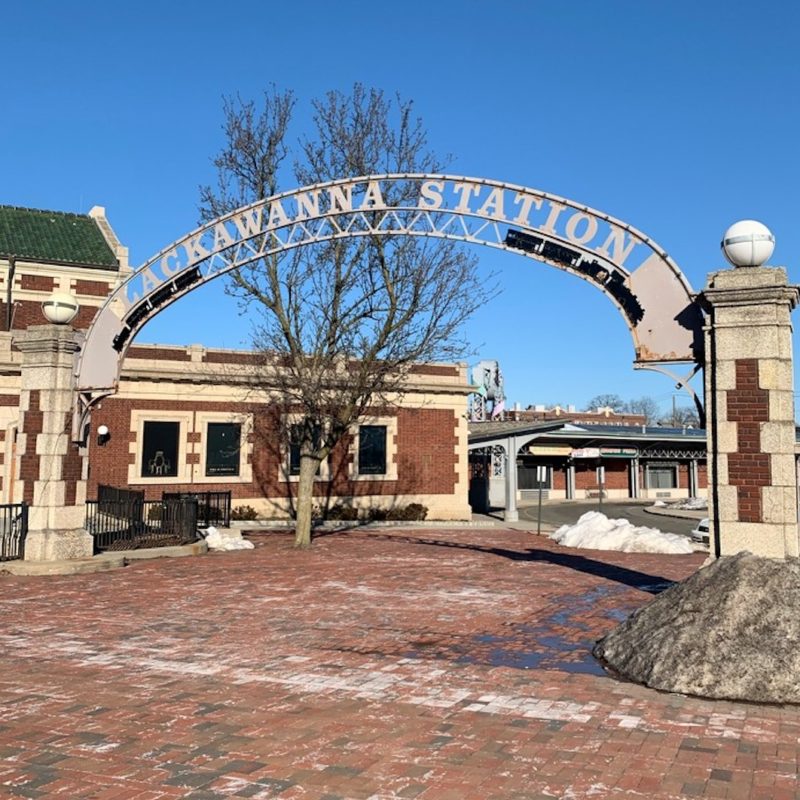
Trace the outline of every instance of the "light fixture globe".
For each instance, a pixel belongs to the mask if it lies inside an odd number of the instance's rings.
[[[730,226],[724,233],[721,246],[726,259],[735,267],[755,267],[760,266],[768,260],[773,252],[775,244],[775,238],[769,229],[762,223],[755,220],[741,220]]]
[[[42,304],[42,308],[44,315],[48,321],[54,324],[63,325],[69,324],[73,320],[77,314],[79,309],[79,304],[75,296],[70,293],[61,291],[54,291]]]

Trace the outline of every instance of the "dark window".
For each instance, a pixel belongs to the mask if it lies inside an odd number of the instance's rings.
[[[646,471],[647,477],[647,488],[652,489],[673,489],[678,487],[677,478],[677,469],[673,466],[648,466]]]
[[[358,465],[359,475],[377,475],[386,474],[386,426],[370,425],[361,425],[359,431],[359,444]]]
[[[144,421],[142,459],[142,477],[174,477],[178,475],[178,463],[180,422]]]
[[[239,476],[240,456],[241,424],[237,423],[209,423],[207,431],[206,458],[206,476]]]
[[[290,426],[289,440],[289,475],[296,476],[300,474],[300,451],[301,447],[300,443],[303,428],[301,423]],[[321,440],[319,429],[317,427],[314,431],[314,436],[313,441],[314,447],[319,447]],[[320,464],[317,468],[316,475],[320,474]]]
[[[541,489],[548,490],[552,489],[552,467],[548,465],[522,464],[518,463],[518,489],[523,490],[538,489],[541,481]]]
[[[293,426],[290,434],[289,455],[289,474],[294,476],[299,475],[300,469],[300,444],[297,440],[297,426]]]

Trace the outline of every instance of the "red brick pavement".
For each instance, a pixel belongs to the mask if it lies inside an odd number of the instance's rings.
[[[475,529],[466,531],[362,532],[324,536],[307,552],[293,551],[289,534],[258,535],[256,551],[142,562],[108,574],[49,578],[0,577],[0,796],[38,798],[210,798],[494,800],[717,797],[779,800],[798,797],[798,767],[799,709],[706,701],[662,694],[606,677],[590,657],[591,644],[668,581],[686,576],[699,566],[702,556],[656,556],[568,550],[524,532]]]

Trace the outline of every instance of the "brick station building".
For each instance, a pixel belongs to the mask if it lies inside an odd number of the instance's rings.
[[[250,505],[265,517],[286,516],[298,465],[294,449],[280,446],[280,423],[266,393],[254,393],[249,379],[258,357],[251,353],[201,347],[133,344],[126,354],[118,393],[101,401],[92,412],[92,430],[106,424],[110,437],[101,443],[95,433],[89,437],[87,498],[95,498],[98,484],[144,490],[147,499],[159,499],[163,492],[231,491],[233,507]],[[80,310],[71,326],[84,331],[110,292],[131,273],[126,249],[120,243],[99,206],[84,215],[0,206],[0,445],[0,495],[4,502],[31,501],[37,468],[35,448],[24,446],[25,432],[34,437],[40,415],[37,397],[20,397],[20,353],[14,339],[31,326],[46,324],[41,304],[55,290],[74,294]],[[413,369],[407,392],[393,404],[360,421],[322,466],[317,484],[320,500],[383,508],[419,503],[427,507],[429,519],[463,519],[468,517],[466,399],[470,392],[465,364],[425,364]],[[68,482],[74,484],[80,476],[75,473]]]
[[[504,505],[505,476],[496,474],[496,466],[487,466],[487,453],[490,448],[504,445],[513,436],[521,445],[516,452],[517,499],[521,502],[538,498],[540,479],[544,498],[571,500],[596,498],[602,490],[604,498],[666,500],[705,496],[707,487],[705,430],[689,428],[668,428],[655,426],[605,425],[566,421],[532,422],[503,421],[499,422],[471,422],[469,430],[471,474],[473,481],[478,477],[488,477],[490,503],[497,506]]]

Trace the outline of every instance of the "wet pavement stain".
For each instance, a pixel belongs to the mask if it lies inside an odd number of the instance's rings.
[[[413,641],[409,650],[403,653],[405,658],[449,661],[457,664],[480,665],[525,670],[561,670],[566,672],[604,676],[606,671],[591,653],[597,639],[596,627],[586,622],[595,610],[601,617],[616,623],[623,622],[641,603],[631,597],[630,587],[615,585],[602,585],[577,595],[564,595],[557,598],[558,610],[539,618],[535,624],[521,623],[509,623],[503,633],[480,633],[462,638],[445,637]],[[664,581],[662,585],[667,588],[672,583]],[[653,591],[649,586],[645,591]]]

